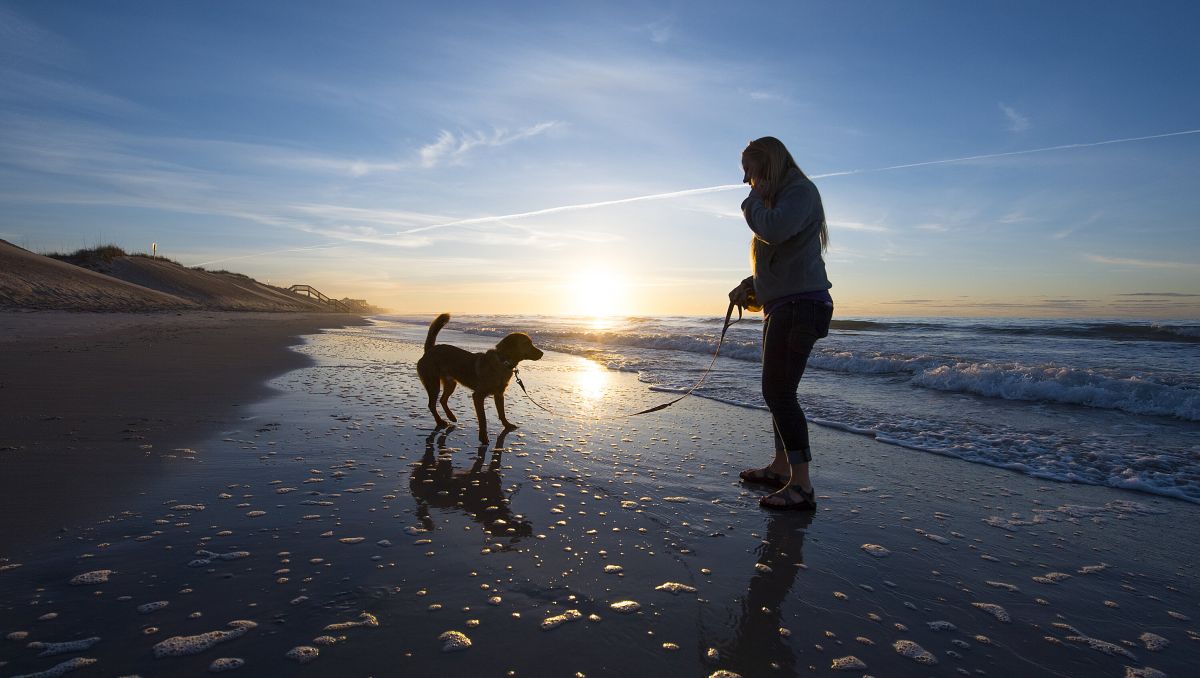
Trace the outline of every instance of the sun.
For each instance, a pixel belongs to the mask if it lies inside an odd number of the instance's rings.
[[[575,276],[569,288],[569,297],[567,302],[568,314],[598,319],[629,313],[628,300],[628,283],[625,277],[621,274],[609,269],[593,267],[584,269]]]

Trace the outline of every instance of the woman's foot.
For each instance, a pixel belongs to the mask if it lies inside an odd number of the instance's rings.
[[[757,469],[749,469],[742,471],[739,475],[742,480],[747,482],[764,484],[772,487],[781,488],[787,484],[788,480],[788,476],[784,474],[778,473],[769,466],[768,467]]]
[[[816,511],[815,490],[811,489],[806,491],[799,485],[789,484],[772,494],[760,498],[760,506],[778,510],[795,510]]]

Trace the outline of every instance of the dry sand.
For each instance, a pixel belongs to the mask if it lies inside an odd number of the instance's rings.
[[[474,417],[462,393],[452,399],[464,425],[452,431],[434,431],[413,371],[422,332],[405,341],[372,339],[352,327],[316,336],[300,350],[317,361],[272,381],[279,395],[236,409],[232,427],[212,435],[193,434],[186,453],[153,447],[143,456],[159,470],[127,487],[113,511],[92,511],[88,527],[53,539],[30,539],[7,546],[0,568],[0,673],[20,674],[93,658],[104,675],[199,675],[219,659],[252,675],[292,675],[302,660],[307,675],[709,675],[723,669],[743,675],[1043,676],[1191,675],[1200,658],[1194,534],[1200,507],[1098,487],[1065,485],[890,446],[828,429],[814,429],[818,513],[767,513],[755,503],[762,491],[737,482],[736,471],[765,457],[765,415],[695,398],[655,415],[623,420],[583,421],[542,413],[510,390],[509,416],[525,426],[488,446],[476,446]],[[521,371],[541,402],[557,411],[578,414],[634,410],[670,397],[647,391],[632,375],[609,372],[578,358],[552,354]],[[53,503],[81,503],[70,491],[5,509],[5,526]],[[487,345],[447,329],[441,340],[480,349]]]

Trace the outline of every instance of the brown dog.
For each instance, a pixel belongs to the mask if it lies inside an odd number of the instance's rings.
[[[529,336],[523,333],[512,333],[502,339],[494,349],[481,353],[473,353],[451,345],[435,344],[437,335],[450,319],[449,314],[442,313],[432,322],[424,345],[425,353],[417,362],[417,372],[429,396],[429,409],[435,418],[438,429],[449,425],[438,413],[436,407],[441,392],[440,402],[450,422],[458,422],[448,406],[448,399],[459,383],[474,391],[472,396],[479,425],[479,441],[488,442],[487,422],[483,403],[488,396],[493,396],[499,417],[506,431],[517,427],[505,417],[503,396],[518,362],[525,359],[538,360],[544,353],[534,346]]]

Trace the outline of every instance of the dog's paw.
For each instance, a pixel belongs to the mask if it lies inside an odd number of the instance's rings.
[[[503,422],[505,432],[510,431],[518,429],[520,425],[505,421],[507,422]]]

